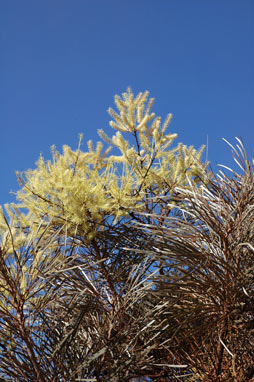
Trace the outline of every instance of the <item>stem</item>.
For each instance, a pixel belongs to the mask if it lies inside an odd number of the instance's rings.
[[[21,313],[18,314],[18,315],[21,334],[22,338],[26,345],[28,350],[29,356],[30,354],[31,361],[35,370],[38,382],[46,382],[46,380],[38,363],[34,352],[33,349],[33,347],[30,341],[24,324],[24,320]]]
[[[135,138],[137,146],[137,150],[139,157],[140,155],[140,145],[137,134],[137,133],[136,129],[133,134]]]
[[[112,292],[115,299],[117,299],[117,294],[115,290],[114,286],[106,268],[103,261],[102,263],[101,261],[100,266],[107,282]],[[96,260],[98,261],[102,259],[100,252],[100,250],[97,243],[95,239],[94,238],[91,242],[95,251],[96,255]]]

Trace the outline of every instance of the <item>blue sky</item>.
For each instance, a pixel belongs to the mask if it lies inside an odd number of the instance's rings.
[[[0,118],[1,128],[0,151],[0,169],[1,175],[0,204],[15,200],[9,191],[18,189],[15,172],[35,167],[35,163],[41,152],[45,158],[50,158],[50,146],[55,144],[60,151],[63,144],[69,144],[74,150],[77,146],[79,133],[84,133],[84,144],[89,139],[97,140],[97,129],[103,128],[109,135],[111,130],[108,126],[109,117],[106,111],[109,106],[113,106],[113,95],[124,92],[129,85],[135,92],[148,90],[155,99],[155,112],[164,118],[170,111],[175,116],[170,128],[179,135],[179,141],[198,148],[209,139],[209,158],[214,168],[217,163],[231,164],[230,150],[220,138],[224,137],[233,143],[235,136],[242,137],[250,156],[254,156],[253,141],[254,56],[254,0],[43,0],[2,0],[0,4]]]

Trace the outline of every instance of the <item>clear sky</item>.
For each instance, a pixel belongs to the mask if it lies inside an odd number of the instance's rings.
[[[89,139],[97,140],[97,129],[104,128],[109,135],[107,107],[113,105],[113,94],[124,92],[129,85],[135,92],[148,90],[155,99],[155,112],[165,118],[168,112],[173,112],[172,132],[178,133],[180,142],[199,148],[209,138],[209,157],[214,167],[218,163],[230,164],[230,149],[221,141],[222,136],[233,143],[235,135],[244,139],[250,157],[254,155],[253,141],[254,135],[253,122],[254,78],[254,0],[249,0],[1,0],[0,5],[0,119],[1,126],[0,153],[0,204],[14,200],[9,191],[18,189],[14,170],[23,171],[34,166],[41,152],[45,158],[50,158],[50,146],[55,144],[60,151],[63,144],[69,144],[74,150],[77,146],[79,133],[84,133],[84,149],[86,149],[85,141]]]

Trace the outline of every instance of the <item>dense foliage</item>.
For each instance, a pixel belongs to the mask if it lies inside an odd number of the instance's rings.
[[[148,98],[148,92],[138,94],[136,99],[129,88],[121,97],[115,97],[118,113],[110,108],[109,112],[113,119],[110,124],[117,132],[111,139],[100,129],[99,134],[107,144],[105,152],[100,141],[94,149],[92,142],[88,141],[88,152],[81,151],[81,138],[77,152],[65,145],[62,155],[52,148],[52,160],[46,162],[41,156],[35,169],[18,175],[21,187],[17,195],[18,204],[5,206],[8,217],[1,213],[0,280],[0,380],[14,382],[50,382],[95,381],[99,382],[150,381],[250,381],[254,374],[254,365],[250,359],[254,342],[253,269],[253,171],[240,140],[237,149],[232,148],[236,160],[241,168],[241,175],[233,172],[231,176],[213,174],[200,160],[203,148],[199,151],[181,144],[170,148],[177,134],[166,134],[171,115],[163,122],[150,111],[154,100]]]

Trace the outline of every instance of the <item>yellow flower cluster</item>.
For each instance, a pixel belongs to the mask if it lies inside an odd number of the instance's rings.
[[[26,171],[23,177],[19,176],[23,186],[17,196],[21,203],[17,208],[25,208],[28,212],[26,219],[40,222],[42,218],[52,221],[55,227],[66,226],[69,232],[81,234],[89,239],[93,238],[99,230],[103,229],[104,224],[110,216],[115,223],[119,218],[128,216],[130,212],[140,212],[145,211],[147,198],[154,197],[170,192],[177,186],[187,185],[187,179],[193,177],[197,178],[202,176],[204,168],[200,160],[203,148],[198,152],[192,147],[187,147],[181,144],[173,149],[169,149],[177,134],[166,134],[172,115],[168,115],[163,124],[161,118],[150,112],[154,99],[148,99],[149,92],[139,93],[135,98],[130,88],[121,96],[115,95],[115,102],[118,112],[110,108],[109,113],[113,119],[109,125],[118,131],[110,139],[103,130],[99,130],[99,135],[108,145],[104,153],[102,142],[98,142],[95,149],[91,141],[88,142],[88,151],[82,153],[80,146],[82,137],[80,137],[79,147],[75,152],[67,146],[63,146],[63,154],[58,153],[53,146],[51,161],[45,161],[42,157],[38,160],[36,169]],[[120,151],[118,155],[111,155],[111,148]],[[124,138],[129,133],[130,139]]]

